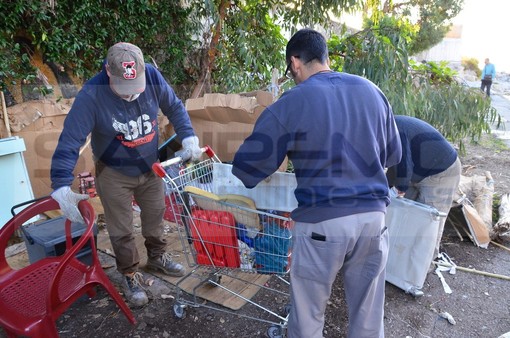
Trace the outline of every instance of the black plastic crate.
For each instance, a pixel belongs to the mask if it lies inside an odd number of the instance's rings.
[[[33,263],[45,257],[59,256],[64,253],[66,248],[65,227],[65,217],[62,216],[45,221],[24,226],[22,233],[26,245],[30,263]],[[80,223],[71,223],[71,230],[72,240],[75,244],[84,232],[87,225]],[[90,243],[87,243],[76,255],[83,263],[90,264],[92,259]],[[93,233],[94,231],[94,239],[97,245],[97,224],[94,224]]]

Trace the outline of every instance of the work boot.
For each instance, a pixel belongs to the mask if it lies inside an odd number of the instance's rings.
[[[184,276],[185,272],[185,268],[181,264],[174,262],[171,258],[170,254],[165,253],[158,258],[148,258],[147,262],[146,267],[150,269],[162,272],[167,275],[177,277]]]
[[[135,307],[140,307],[146,305],[149,301],[146,293],[142,286],[143,282],[143,275],[139,272],[135,272],[130,274],[125,274],[124,277],[123,290],[125,297],[130,304]]]

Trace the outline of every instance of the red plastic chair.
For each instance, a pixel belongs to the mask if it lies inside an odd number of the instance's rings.
[[[66,252],[60,256],[43,258],[19,270],[13,270],[6,261],[5,250],[9,240],[17,228],[35,216],[47,211],[60,209],[59,204],[50,197],[45,197],[28,206],[12,218],[8,222],[0,231],[0,324],[10,338],[19,335],[35,337],[58,337],[56,322],[58,318],[71,304],[86,293],[90,297],[96,296],[95,287],[101,285],[110,295],[132,324],[137,323],[132,312],[102,269],[96,250],[93,229],[95,218],[94,208],[86,201],[81,201],[78,206],[86,225],[86,230],[78,241],[73,245],[71,234],[71,222],[67,219],[65,223],[66,243]],[[77,258],[77,254],[86,244],[90,245],[92,253],[92,262],[88,265]]]

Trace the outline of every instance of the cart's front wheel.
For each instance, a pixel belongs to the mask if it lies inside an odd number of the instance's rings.
[[[222,275],[217,274],[213,274],[215,275],[210,276],[209,281],[208,279],[210,285],[217,286],[219,284],[221,284],[221,279]]]
[[[173,307],[174,313],[177,318],[182,319],[184,318],[186,313],[185,312],[185,305],[184,305],[180,303],[177,303],[173,305]]]
[[[286,316],[290,314],[291,308],[291,304],[286,304],[283,310],[284,310],[284,315]]]
[[[274,326],[269,327],[267,331],[267,333],[268,337],[273,338],[282,338],[284,337],[283,332],[284,331],[282,327],[277,325],[272,325]]]

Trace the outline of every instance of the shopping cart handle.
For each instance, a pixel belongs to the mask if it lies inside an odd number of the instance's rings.
[[[174,158],[179,158],[184,162],[188,161],[192,156],[191,151],[188,149],[184,150],[180,150],[175,152],[175,154]],[[204,153],[210,158],[214,157],[215,155],[214,151],[207,145],[201,148],[202,153]]]
[[[159,164],[162,168],[177,164],[183,161],[182,157],[178,156],[177,156],[163,162],[159,163],[155,163],[155,164]]]
[[[161,178],[164,178],[166,175],[166,173],[164,169],[161,165],[160,163],[155,163],[152,165],[152,169],[155,174]]]
[[[180,150],[176,152],[175,153],[175,157],[160,163],[161,167],[166,167],[182,162],[188,161],[191,157],[192,156],[190,151],[188,150]],[[215,155],[214,151],[207,145],[201,148],[201,149],[203,153],[204,153],[210,158],[214,157]]]
[[[201,148],[204,153],[210,158],[211,158],[215,157],[215,153],[210,146],[206,145],[202,148]]]
[[[175,153],[176,156],[168,160],[164,161],[160,163],[155,163],[152,165],[152,169],[155,173],[157,175],[162,178],[166,177],[166,172],[164,168],[173,165],[189,160],[191,157],[191,153],[188,151],[179,151]],[[201,148],[202,152],[206,154],[210,158],[215,157],[215,153],[210,146],[207,145]]]

